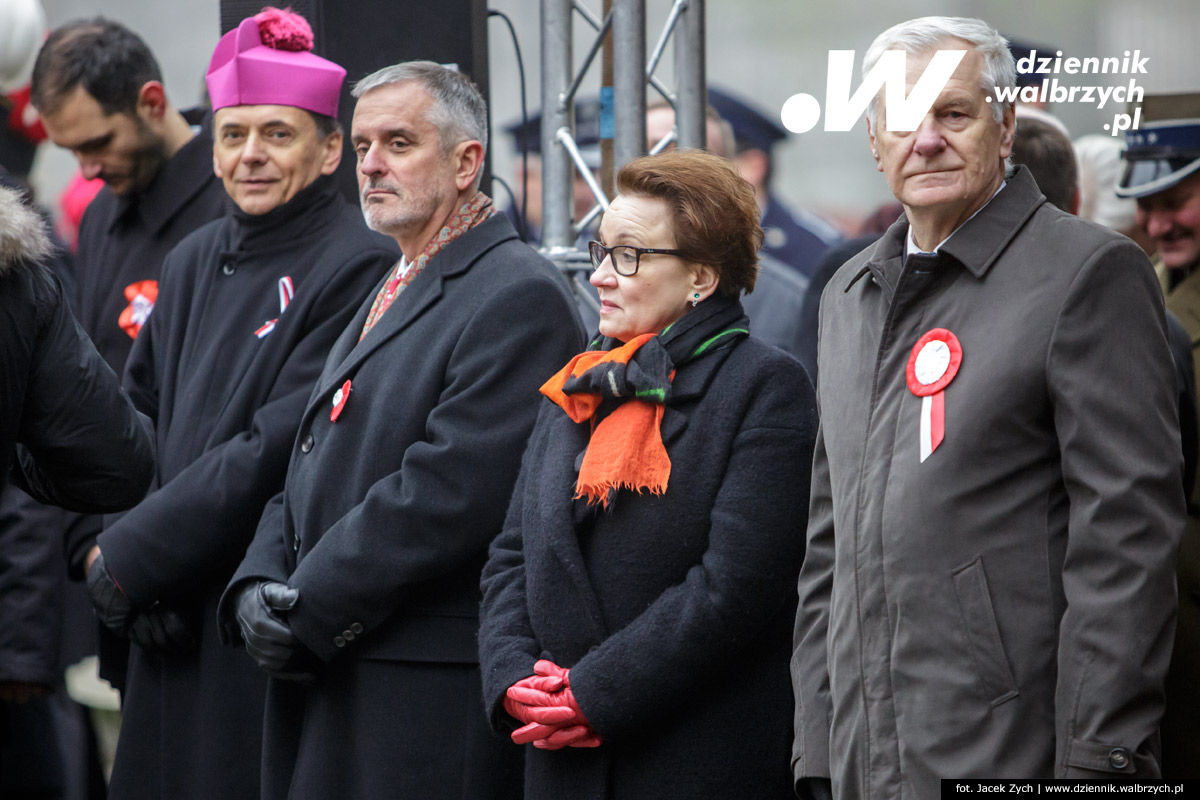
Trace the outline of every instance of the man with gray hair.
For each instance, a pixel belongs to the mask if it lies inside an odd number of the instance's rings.
[[[232,636],[241,633],[250,654],[270,676],[264,734],[262,799],[520,797],[521,751],[490,733],[484,713],[477,643],[480,574],[490,542],[501,528],[525,444],[540,406],[538,387],[584,346],[583,333],[565,277],[521,242],[509,221],[478,188],[486,143],[486,106],[466,76],[429,62],[407,62],[383,69],[357,84],[352,133],[363,213],[370,227],[393,237],[404,255],[362,307],[332,349],[300,420],[284,491],[267,506],[250,549],[227,589],[219,612]]]
[[[1004,168],[1013,143],[1014,108],[995,101],[995,88],[1014,85],[1014,64],[1002,37],[979,20],[930,17],[901,23],[878,37],[864,58],[864,74],[885,50],[904,49],[909,92],[939,49],[966,53],[914,131],[893,130],[884,107],[871,112],[868,131],[873,157],[906,212],[877,243],[846,263],[829,283],[821,305],[819,345],[821,426],[814,459],[807,552],[800,578],[793,669],[797,708],[793,769],[801,794],[859,798],[939,797],[939,778],[1157,778],[1157,734],[1175,616],[1174,556],[1183,528],[1184,508],[1174,375],[1157,283],[1145,254],[1128,239],[1048,205],[1025,167]]]

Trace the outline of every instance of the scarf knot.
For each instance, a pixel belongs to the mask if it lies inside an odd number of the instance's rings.
[[[360,342],[389,308],[398,296],[423,270],[432,258],[457,238],[496,214],[490,197],[479,191],[470,200],[463,204],[431,240],[413,262],[407,264],[402,257],[395,265],[375,297],[359,338]]]
[[[560,407],[576,423],[592,420],[591,436],[580,467],[575,496],[606,507],[615,491],[625,489],[662,494],[667,490],[672,465],[661,437],[661,424],[666,404],[671,401],[676,365],[728,347],[748,333],[748,322],[738,301],[713,297],[659,334],[649,333],[636,336],[626,343],[607,338],[597,339],[589,350],[579,354],[542,386],[540,392]],[[597,414],[603,403],[612,410],[597,421]]]

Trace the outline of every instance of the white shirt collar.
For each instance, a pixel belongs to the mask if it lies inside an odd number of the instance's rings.
[[[985,208],[1006,185],[1006,179],[998,188],[983,206],[982,206],[967,219],[957,227],[931,251],[924,251],[920,250],[915,241],[911,222],[907,233],[905,252],[905,258],[912,254],[931,255],[935,255],[946,242],[964,225],[972,219]]]

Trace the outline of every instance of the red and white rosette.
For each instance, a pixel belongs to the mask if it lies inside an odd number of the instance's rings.
[[[957,337],[947,329],[935,328],[922,335],[913,347],[906,369],[907,385],[911,392],[922,399],[920,429],[920,461],[924,462],[941,443],[945,433],[945,415],[944,390],[956,376],[963,357],[962,347]]]

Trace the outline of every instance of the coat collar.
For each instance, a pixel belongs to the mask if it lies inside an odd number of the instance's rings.
[[[982,211],[963,224],[940,249],[938,253],[950,256],[978,279],[982,279],[1033,214],[1046,201],[1026,166],[1017,166],[1007,180],[1007,184]],[[845,288],[846,292],[869,271],[882,284],[892,285],[904,258],[904,249],[909,225],[906,215],[902,215],[881,238],[865,264],[850,280]]]
[[[461,235],[437,254],[396,299],[361,341],[359,337],[373,301],[387,276],[370,293],[345,331],[334,346],[328,363],[338,365],[323,376],[316,395],[322,396],[338,385],[365,359],[378,348],[409,326],[442,297],[445,281],[466,272],[482,257],[498,245],[518,238],[509,220],[502,214],[497,214]]]

